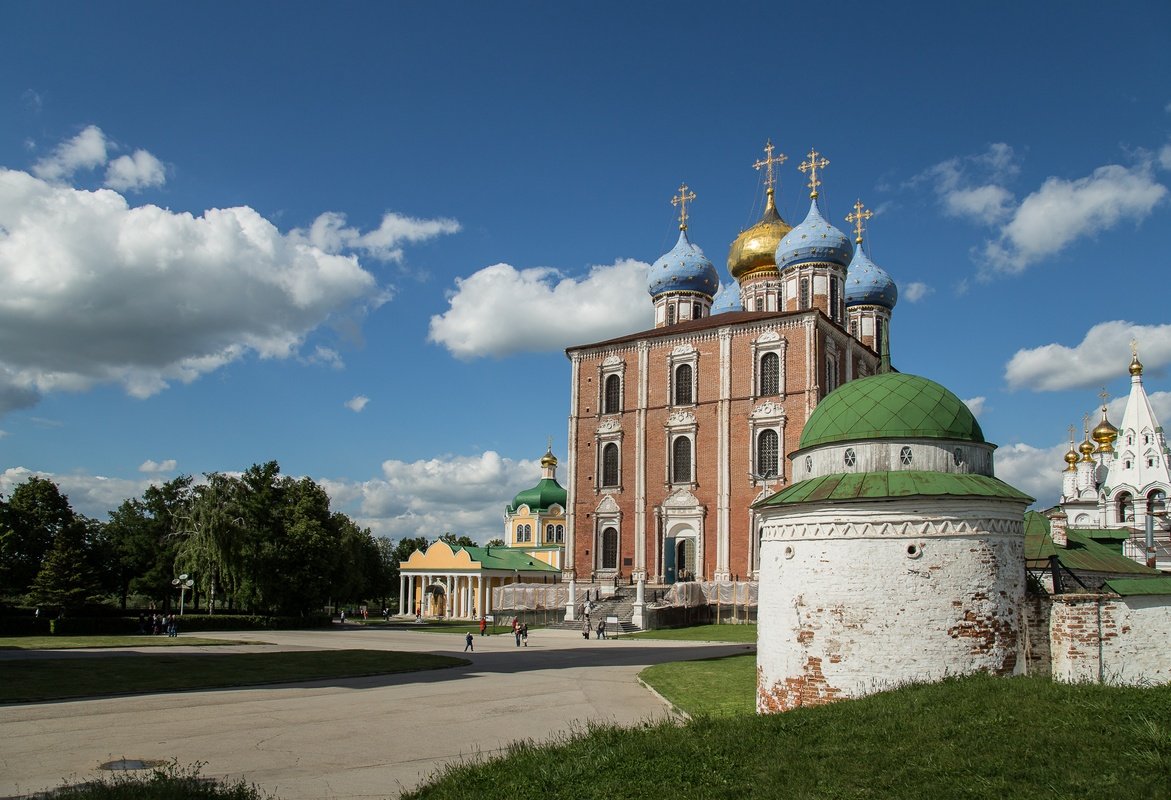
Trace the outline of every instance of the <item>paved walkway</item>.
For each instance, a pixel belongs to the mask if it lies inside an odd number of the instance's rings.
[[[494,754],[518,739],[546,740],[596,721],[627,725],[668,716],[664,703],[636,682],[637,672],[651,664],[751,651],[748,646],[647,640],[584,641],[576,631],[533,631],[528,647],[516,648],[512,636],[476,637],[471,666],[417,673],[238,689],[137,696],[0,707],[0,798],[94,778],[101,763],[122,759],[205,762],[202,775],[232,780],[241,777],[283,800],[306,798],[388,798],[421,784],[444,764],[479,754]],[[219,634],[215,637],[271,642],[257,649],[381,649],[462,654],[463,635],[354,628],[345,630]],[[53,656],[98,657],[91,651],[57,651]],[[177,650],[224,653],[221,646]],[[139,652],[165,653],[177,651],[146,648]]]

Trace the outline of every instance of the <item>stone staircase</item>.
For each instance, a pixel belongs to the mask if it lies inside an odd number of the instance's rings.
[[[616,616],[619,620],[617,630],[613,624],[607,625],[607,634],[612,635],[635,632],[640,630],[632,621],[635,591],[628,587],[619,587],[612,596],[590,601],[589,607],[590,626],[593,631],[600,620]],[[549,622],[544,626],[548,628],[581,631],[584,622],[580,618],[570,623],[562,620],[555,623]],[[585,597],[583,592],[579,597]],[[584,603],[583,599],[579,604]]]

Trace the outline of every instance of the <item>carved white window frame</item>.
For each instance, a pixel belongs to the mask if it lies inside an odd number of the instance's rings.
[[[591,561],[593,572],[609,575],[615,574],[621,569],[623,548],[622,512],[612,498],[606,497],[596,508],[594,513],[593,552]],[[602,564],[603,550],[603,534],[606,529],[612,527],[617,531],[616,567],[610,568],[603,568]]]
[[[623,483],[623,461],[622,448],[623,432],[620,422],[616,419],[610,418],[602,421],[595,433],[595,493],[618,493],[622,491]],[[606,445],[611,443],[616,445],[618,457],[617,472],[617,483],[612,486],[603,486],[604,476],[604,452]]]
[[[674,348],[669,355],[667,361],[667,382],[669,405],[673,407],[689,407],[697,404],[699,389],[698,350],[691,344],[682,344]],[[676,403],[675,386],[677,368],[685,364],[691,367],[692,382],[690,403]]]
[[[759,336],[751,343],[751,350],[753,361],[752,385],[749,393],[754,399],[766,396],[771,397],[775,395],[761,395],[761,363],[763,356],[767,353],[776,353],[778,357],[778,385],[779,393],[775,396],[782,399],[786,396],[786,385],[787,375],[786,360],[788,344],[788,340],[775,330],[769,329]]]
[[[599,394],[596,407],[599,411],[599,416],[613,415],[622,413],[625,408],[625,378],[626,362],[617,356],[611,355],[604,359],[598,369],[598,376]],[[611,375],[617,375],[619,380],[619,397],[618,401],[619,407],[617,411],[607,411],[605,406],[606,392],[606,382]]]
[[[672,413],[664,426],[666,433],[664,443],[665,448],[664,459],[665,468],[664,485],[676,488],[695,488],[697,481],[698,465],[696,459],[697,420],[694,414],[689,411]],[[691,463],[690,480],[679,482],[674,481],[674,451],[675,441],[681,437],[689,439]]]
[[[784,485],[786,481],[785,470],[786,457],[784,432],[787,420],[785,410],[781,402],[765,401],[754,408],[749,417],[749,427],[750,433],[747,456],[749,460],[747,470],[753,486],[776,484]],[[778,445],[778,474],[774,477],[763,477],[757,473],[757,451],[760,433],[766,430],[773,430],[777,433]]]

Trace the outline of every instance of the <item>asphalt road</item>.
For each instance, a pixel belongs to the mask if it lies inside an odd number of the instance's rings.
[[[97,777],[103,763],[121,760],[202,762],[204,776],[234,780],[239,777],[284,800],[304,798],[388,798],[423,783],[446,763],[498,753],[519,739],[545,741],[597,722],[631,725],[670,716],[665,702],[637,682],[636,673],[652,664],[752,651],[751,646],[624,639],[586,642],[574,631],[533,631],[527,647],[517,648],[511,636],[475,637],[476,652],[463,654],[463,635],[353,628],[343,630],[218,634],[214,636],[270,643],[241,646],[242,650],[319,649],[379,649],[434,652],[469,657],[470,666],[400,675],[0,707],[0,797],[18,796]],[[133,657],[134,651],[75,651],[52,651],[53,657]],[[223,653],[225,649],[192,647],[178,651]]]

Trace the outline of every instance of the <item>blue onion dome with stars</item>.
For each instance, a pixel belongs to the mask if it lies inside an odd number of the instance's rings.
[[[739,285],[735,280],[721,287],[714,299],[710,314],[715,315],[722,313],[744,311]]]
[[[798,168],[802,173],[808,172],[811,203],[810,209],[804,221],[792,229],[781,241],[776,250],[775,261],[779,270],[809,262],[826,262],[847,267],[853,255],[853,248],[848,237],[827,221],[822,214],[818,201],[818,187],[821,183],[817,176],[818,171],[829,165],[829,161],[812,149]]]
[[[817,198],[813,197],[809,212],[803,222],[792,229],[781,241],[776,250],[775,261],[779,270],[809,262],[827,262],[847,267],[853,255],[853,248],[848,237],[825,219],[820,210]]]
[[[859,305],[878,305],[890,310],[896,306],[898,294],[897,287],[890,275],[872,261],[859,243],[855,251],[854,257],[849,266],[845,286],[845,302],[848,307]]]

